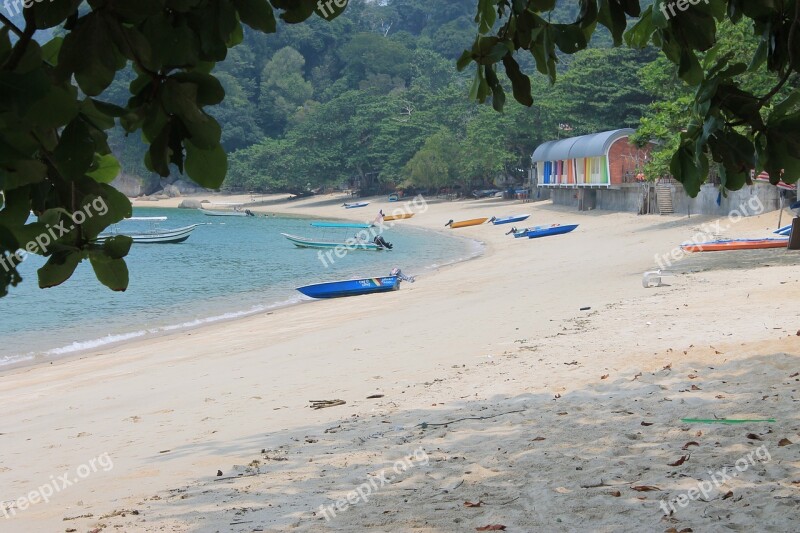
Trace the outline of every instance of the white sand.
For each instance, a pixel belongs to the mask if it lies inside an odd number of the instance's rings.
[[[720,530],[793,531],[800,516],[800,376],[800,283],[783,250],[773,251],[771,268],[705,271],[664,280],[672,285],[644,290],[640,277],[659,256],[693,235],[709,217],[641,217],[600,211],[584,214],[543,204],[484,201],[430,203],[428,211],[402,223],[439,230],[447,220],[531,212],[527,225],[577,222],[582,226],[570,235],[532,241],[503,236],[509,226],[483,226],[451,231],[486,242],[486,255],[421,278],[390,294],[305,304],[239,320],[106,349],[63,361],[7,372],[0,377],[0,394],[5,410],[0,439],[0,482],[3,500],[14,500],[66,473],[87,473],[89,461],[107,453],[114,468],[101,468],[49,498],[0,521],[2,531],[87,531],[101,527],[123,531],[268,531],[287,530],[470,531],[489,524],[504,524],[508,531],[615,531]],[[760,448],[762,457],[714,491],[665,517],[658,502],[669,502]],[[374,200],[362,214],[344,210],[338,197],[269,205],[260,211],[363,218],[396,205]],[[326,522],[319,506],[334,504],[383,470],[391,483],[376,488]],[[725,235],[766,235],[778,221],[775,213],[734,224]],[[681,423],[686,418],[775,418],[776,422],[725,426]],[[422,448],[427,456],[399,475],[391,465]],[[347,405],[313,411],[308,400],[343,399]],[[633,486],[654,486],[659,491],[637,492]],[[464,501],[485,502],[478,508],[464,508]],[[668,467],[686,454],[685,464]]]

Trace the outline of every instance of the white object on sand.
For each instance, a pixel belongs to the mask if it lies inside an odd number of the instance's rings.
[[[660,270],[654,271],[648,271],[643,274],[642,282],[643,288],[650,288],[651,286],[658,287],[665,286],[662,282],[662,277],[669,276],[674,276],[674,274]],[[651,283],[655,283],[655,285],[651,285]]]

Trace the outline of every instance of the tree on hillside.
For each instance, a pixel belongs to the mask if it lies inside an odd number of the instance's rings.
[[[305,59],[298,51],[290,47],[284,47],[276,52],[262,71],[259,97],[258,116],[262,124],[263,131],[267,133],[281,132],[290,119],[313,95],[313,85],[304,79],[304,71]]]

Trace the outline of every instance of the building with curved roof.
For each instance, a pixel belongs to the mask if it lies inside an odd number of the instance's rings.
[[[649,157],[651,144],[641,148],[630,143],[629,138],[636,130],[627,128],[547,142],[536,148],[532,155],[534,177],[538,187],[575,188],[610,188],[637,181],[637,176],[641,177],[642,170]]]

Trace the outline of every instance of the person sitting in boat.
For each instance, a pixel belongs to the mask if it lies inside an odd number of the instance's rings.
[[[391,250],[393,247],[393,245],[385,240],[381,235],[378,235],[374,238],[373,243],[383,248]]]

